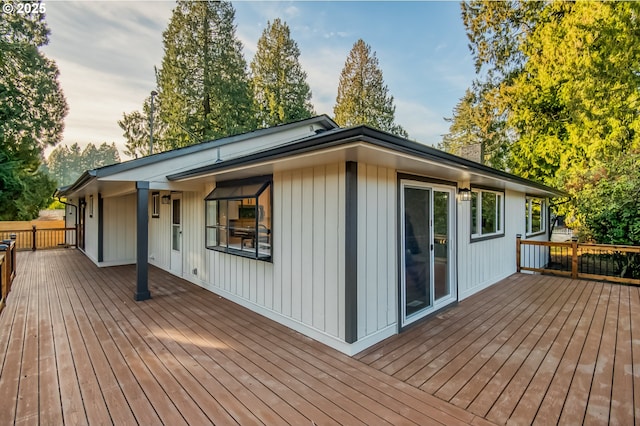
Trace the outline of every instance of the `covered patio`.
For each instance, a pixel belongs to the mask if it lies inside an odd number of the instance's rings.
[[[631,343],[640,336],[640,317],[630,314],[640,312],[640,293],[637,287],[517,274],[400,334],[352,358],[159,269],[149,268],[149,285],[153,298],[139,303],[131,299],[136,287],[136,266],[98,268],[75,249],[18,253],[17,276],[0,321],[0,424],[104,424],[462,424],[597,423],[632,424],[640,418],[640,350]]]

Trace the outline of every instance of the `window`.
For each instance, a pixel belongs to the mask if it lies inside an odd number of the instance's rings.
[[[159,192],[153,192],[152,195],[152,217],[155,218],[159,218],[160,216],[160,196]]]
[[[488,237],[495,237],[504,235],[504,193],[495,191],[488,190],[472,189],[471,196],[471,235],[473,239]]]
[[[526,202],[526,236],[544,233],[546,230],[546,204],[544,199],[531,197],[527,197]]]
[[[264,260],[271,260],[272,198],[272,176],[258,178],[236,181],[218,183],[215,189],[205,198],[206,220],[206,248],[214,250]]]

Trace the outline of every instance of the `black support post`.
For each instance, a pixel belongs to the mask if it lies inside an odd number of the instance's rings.
[[[149,189],[149,183],[145,181],[136,182],[137,202],[136,214],[137,220],[137,234],[136,239],[137,254],[136,261],[137,283],[136,292],[134,295],[134,301],[143,301],[152,298],[148,288],[148,211]]]

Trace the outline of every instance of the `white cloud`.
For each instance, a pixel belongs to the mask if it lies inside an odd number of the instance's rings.
[[[435,146],[441,141],[442,137],[448,130],[448,125],[438,113],[421,103],[396,98],[395,103],[396,107],[395,122],[403,127],[409,134],[409,138],[427,145]]]
[[[312,101],[318,114],[327,114],[333,117],[333,107],[335,103],[340,74],[348,53],[348,48],[324,47],[301,55],[300,60],[302,67],[307,73],[307,80],[312,90]]]
[[[63,143],[68,145],[78,143],[83,146],[89,143],[115,142],[122,153],[125,141],[117,122],[122,117],[122,113],[140,109],[143,101],[155,85],[154,66],[160,66],[163,54],[162,41],[162,32],[168,24],[175,3],[171,2],[66,2],[47,2],[47,21],[51,31],[50,44],[43,49],[46,55],[57,62],[60,73],[59,79],[69,106],[69,112],[65,120]]]

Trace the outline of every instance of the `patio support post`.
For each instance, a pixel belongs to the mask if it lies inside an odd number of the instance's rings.
[[[134,295],[134,301],[143,301],[152,298],[148,288],[148,211],[149,189],[149,182],[145,181],[136,182],[137,204],[136,212],[137,220],[136,253],[136,267],[137,283],[136,292]]]

